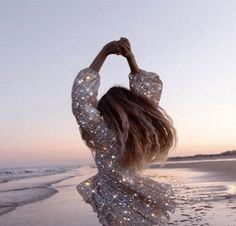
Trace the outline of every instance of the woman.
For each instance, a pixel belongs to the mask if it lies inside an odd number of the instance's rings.
[[[156,73],[143,70],[138,68],[137,64],[128,39],[122,37],[119,41],[112,41],[105,45],[94,60],[89,67],[82,69],[75,78],[72,89],[72,110],[78,124],[83,139],[92,152],[98,169],[98,173],[79,184],[76,188],[86,203],[89,203],[97,214],[99,222],[103,225],[115,226],[122,225],[128,226],[135,225],[166,225],[170,218],[167,211],[174,212],[176,204],[174,201],[174,194],[170,185],[158,182],[143,176],[141,173],[146,164],[159,161],[163,164],[167,158],[169,150],[175,146],[176,142],[176,132],[171,118],[159,104],[162,91],[163,84],[159,77]],[[107,56],[112,54],[121,55],[126,58],[130,67],[129,80],[130,89],[119,86],[112,86],[101,99],[97,102],[98,89],[100,85],[100,76],[99,71]]]

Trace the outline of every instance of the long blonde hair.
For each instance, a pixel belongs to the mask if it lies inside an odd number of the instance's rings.
[[[119,86],[112,86],[101,98],[98,102],[97,108],[110,128],[114,129],[118,133],[119,141],[121,145],[121,166],[126,169],[139,170],[144,170],[145,164],[160,161],[162,166],[165,164],[169,151],[175,147],[177,142],[177,132],[173,125],[173,120],[161,106],[157,106],[150,100],[142,96],[132,92],[127,88]]]

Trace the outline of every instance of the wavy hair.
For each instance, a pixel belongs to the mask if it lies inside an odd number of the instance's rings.
[[[162,107],[153,103],[152,101],[145,97],[135,93],[124,87],[118,86],[113,86],[104,94],[98,102],[97,107],[109,127],[117,131],[120,144],[121,144],[121,154],[120,163],[123,168],[135,170],[143,170],[146,164],[160,161],[162,166],[165,164],[169,151],[175,147],[177,142],[177,132],[173,125],[173,120]]]

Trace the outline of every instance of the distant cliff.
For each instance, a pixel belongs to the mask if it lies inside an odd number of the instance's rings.
[[[169,157],[168,160],[169,161],[191,160],[208,159],[226,158],[236,158],[236,150],[231,150],[233,151],[227,151],[217,154],[198,154],[191,156],[185,156],[173,157]]]

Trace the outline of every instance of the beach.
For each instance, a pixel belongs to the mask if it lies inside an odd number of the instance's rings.
[[[93,166],[87,165],[88,166],[75,167],[57,171],[50,173],[27,177],[14,178],[5,183],[7,176],[0,184],[0,226],[71,226],[99,226],[96,213],[92,212],[92,208],[82,200],[76,189],[76,185],[91,176],[97,173],[97,169]],[[170,183],[173,187],[178,205],[175,212],[170,214],[171,219],[168,225],[185,226],[190,226],[194,225],[199,226],[236,226],[236,177],[235,173],[236,167],[236,159],[220,159],[213,161],[186,161],[170,162],[162,168],[154,164],[150,166],[144,171],[144,175],[160,182]]]

